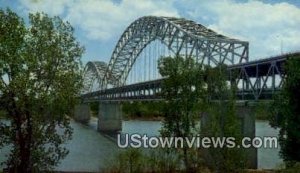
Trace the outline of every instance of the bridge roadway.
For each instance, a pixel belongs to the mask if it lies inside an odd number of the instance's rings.
[[[300,52],[296,52],[272,57],[228,66],[227,70],[228,76],[228,81],[234,81],[238,83],[238,89],[237,96],[238,100],[255,100],[272,99],[274,93],[278,92],[281,88],[284,81],[284,64],[288,57],[292,57],[299,56]],[[84,102],[100,101],[121,101],[142,100],[146,101],[155,100],[161,100],[162,98],[160,94],[162,82],[165,79],[156,79],[158,80],[147,81],[134,84],[101,90],[81,95]]]

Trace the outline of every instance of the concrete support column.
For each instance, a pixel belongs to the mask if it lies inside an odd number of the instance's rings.
[[[254,108],[251,106],[247,105],[246,106],[244,102],[236,105],[236,113],[240,121],[241,126],[240,129],[243,137],[250,137],[252,140],[255,136],[255,119]],[[246,162],[246,167],[252,169],[257,169],[257,149],[253,148],[247,148],[249,149],[245,149],[246,158],[247,164]],[[210,117],[208,113],[203,113],[201,117],[201,129],[203,136],[207,135],[204,133],[208,123],[210,122]],[[204,157],[210,162],[212,159],[211,155],[207,149],[202,149],[203,151]]]
[[[239,105],[235,108],[237,108],[237,114],[239,117],[241,121],[241,130],[244,137],[249,137],[252,139],[254,138],[256,133],[255,130],[255,118],[254,107],[247,105]],[[253,169],[257,169],[257,149],[255,148],[247,148],[249,149],[245,149],[246,154],[247,166],[249,168]]]
[[[99,105],[98,125],[98,130],[102,132],[116,132],[122,130],[122,108],[120,103],[116,102],[101,102]]]
[[[81,105],[77,105],[75,106],[74,115],[74,120],[82,123],[87,123],[89,121],[90,117],[90,106],[87,104],[79,104]]]

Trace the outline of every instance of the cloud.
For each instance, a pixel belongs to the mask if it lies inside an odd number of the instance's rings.
[[[183,2],[187,4],[186,9],[187,15],[199,21],[207,23],[208,27],[222,34],[250,42],[250,58],[253,59],[261,58],[270,56],[280,54],[282,49],[284,53],[288,52],[292,52],[300,49],[300,41],[299,37],[300,33],[300,9],[293,5],[286,3],[277,3],[271,4],[263,3],[263,1],[249,1],[242,4],[232,0],[212,1],[195,1],[187,0]]]
[[[82,0],[81,0],[73,4],[69,9],[68,14],[66,18],[73,24],[78,25],[87,33],[87,37],[90,39],[109,40],[114,34],[122,32],[131,22],[140,17],[146,15],[157,15],[178,16],[176,9],[171,7],[171,1],[161,2],[162,1],[132,0],[124,0],[119,3],[114,3],[111,1]]]
[[[19,0],[24,9],[32,12],[37,11],[44,11],[52,15],[58,15],[71,22],[72,25],[79,29],[80,34],[88,41],[90,40],[103,42],[116,40],[129,24],[138,18],[145,15],[168,16],[179,16],[194,20],[222,34],[245,41],[249,41],[250,45],[250,59],[256,59],[276,55],[281,53],[281,49],[285,52],[292,52],[300,49],[300,9],[291,4],[282,2],[270,4],[260,1],[250,0],[246,2],[242,2],[233,0],[217,0],[213,1],[209,0],[167,0],[163,1],[157,0],[122,0],[118,2],[106,0],[62,0],[58,1],[50,0]]]
[[[49,14],[50,15],[61,15],[64,13],[65,7],[72,1],[70,0],[19,0],[21,4],[21,6],[20,8],[27,13],[30,12],[45,12]]]
[[[52,15],[63,15],[65,19],[75,26],[79,27],[85,34],[88,39],[95,40],[104,41],[109,39],[113,37],[116,33],[120,34],[129,24],[138,18],[146,15],[165,16],[179,16],[176,9],[172,7],[172,0],[163,1],[159,1],[155,0],[151,1],[147,0],[124,0],[117,3],[112,1],[102,0],[65,0],[61,1],[45,0],[20,0],[23,6],[27,8],[30,12],[39,11],[43,11]]]

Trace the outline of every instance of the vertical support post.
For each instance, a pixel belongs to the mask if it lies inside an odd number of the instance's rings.
[[[237,104],[236,106],[236,110],[237,118],[239,118],[240,122],[240,128],[242,135],[242,137],[248,137],[252,139],[255,137],[255,122],[254,109],[245,102],[241,103],[243,104]],[[246,167],[250,169],[257,169],[257,149],[252,147],[245,149],[246,161]],[[201,120],[201,132],[203,136],[201,137],[204,137],[210,134],[206,134],[206,130],[207,126],[211,120],[210,114],[206,113],[202,113]],[[213,160],[212,154],[208,151],[210,150],[202,148],[203,156],[204,156],[208,163],[208,164],[212,164],[213,162],[212,158]]]
[[[275,90],[275,64],[276,63],[272,62],[272,96],[274,94]]]
[[[117,102],[102,102],[99,104],[98,131],[104,132],[108,132],[108,133],[112,132],[116,132],[122,130],[122,108],[121,103]]]
[[[255,119],[254,108],[244,102],[242,105],[237,105],[237,114],[241,121],[241,129],[243,137],[248,137],[252,139],[255,137]],[[257,149],[252,147],[245,149],[246,155],[247,164],[247,168],[256,169],[257,169]]]
[[[87,123],[89,121],[90,117],[90,108],[88,104],[79,104],[81,105],[77,105],[75,106],[74,115],[74,120],[82,123]]]

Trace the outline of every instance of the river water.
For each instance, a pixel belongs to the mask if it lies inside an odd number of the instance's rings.
[[[73,139],[66,144],[66,146],[70,151],[69,155],[61,162],[61,164],[55,169],[63,171],[98,171],[107,166],[111,161],[114,155],[120,150],[114,141],[97,132],[97,119],[92,119],[88,125],[83,125],[73,121],[71,124],[74,129]],[[149,136],[154,136],[159,134],[159,130],[161,127],[161,123],[158,121],[145,121],[131,120],[129,121],[123,121],[123,128],[122,133],[134,134],[132,133],[146,134]],[[275,168],[282,162],[278,154],[280,149],[267,149],[259,148],[258,151],[258,168],[262,168],[266,169]],[[267,121],[256,121],[256,136],[278,136],[278,130],[274,129],[269,126]],[[0,162],[6,159],[5,153],[6,155],[9,149],[7,147],[1,149],[0,154]],[[2,169],[1,165],[0,169]]]
[[[159,134],[159,131],[161,127],[161,123],[156,121],[136,121],[133,120],[129,121],[124,121],[123,124],[123,128],[122,133],[126,133],[130,134],[137,133],[142,134],[146,134],[149,136],[154,136]],[[259,148],[258,151],[258,168],[265,169],[270,169],[278,167],[282,162],[282,159],[280,159],[279,154],[280,148],[272,149]],[[279,130],[277,129],[272,128],[267,121],[256,121],[256,136],[264,137],[271,137],[275,136],[277,137],[279,133]]]

